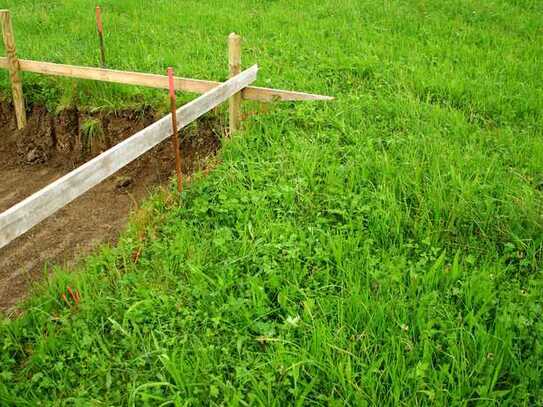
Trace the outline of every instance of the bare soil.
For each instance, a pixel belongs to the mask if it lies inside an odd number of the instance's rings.
[[[113,243],[125,225],[131,211],[157,186],[168,183],[175,167],[174,155],[170,141],[165,141],[83,195],[5,247],[0,249],[0,311],[9,314],[16,313],[15,303],[25,297],[32,282],[45,276],[51,265],[69,266],[102,243]],[[11,105],[0,103],[0,213],[77,167],[89,159],[135,133],[159,118],[149,110],[91,114],[72,109],[56,115],[49,114],[43,107],[34,107],[28,117],[28,126],[22,131],[16,130],[14,114]],[[197,170],[205,168],[208,161],[214,156],[220,145],[220,128],[216,119],[202,119],[196,127],[182,133],[181,151],[184,175],[189,175]]]

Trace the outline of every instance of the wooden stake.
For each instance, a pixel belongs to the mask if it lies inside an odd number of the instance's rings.
[[[16,55],[16,48],[14,36],[12,28],[11,18],[9,10],[0,10],[0,23],[2,28],[4,45],[6,50],[8,66],[10,75],[13,99],[18,129],[23,129],[27,124],[23,91],[22,86],[22,75],[21,77],[19,62]]]
[[[228,38],[229,52],[229,70],[230,78],[240,73],[241,71],[241,37],[235,33],[231,33]],[[241,92],[232,96],[229,100],[229,121],[230,135],[232,135],[239,130],[241,121],[241,100],[242,96]]]
[[[103,35],[103,27],[101,15],[101,11],[100,6],[96,6],[96,22],[99,40],[100,50],[100,65],[103,69],[105,66],[105,49]]]
[[[167,71],[169,82],[169,91],[171,107],[172,133],[172,142],[175,154],[176,164],[176,169],[178,189],[179,192],[182,192],[182,182],[181,163],[179,143],[178,133],[177,126],[177,115],[176,98],[174,82],[173,68],[169,67]]]

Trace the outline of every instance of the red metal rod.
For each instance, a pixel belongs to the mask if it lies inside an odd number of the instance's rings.
[[[178,185],[178,191],[181,192],[183,187],[182,184],[181,161],[179,143],[178,133],[177,128],[177,113],[175,89],[174,83],[174,79],[173,68],[169,67],[167,71],[169,82],[169,91],[171,107],[172,127],[173,131],[172,138],[173,146],[175,154],[176,162],[176,170]]]
[[[101,11],[100,6],[96,6],[96,22],[99,40],[100,48],[100,59],[101,67],[105,67],[105,49],[103,35],[103,25],[101,15]]]

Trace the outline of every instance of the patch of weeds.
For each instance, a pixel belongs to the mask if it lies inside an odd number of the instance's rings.
[[[81,137],[83,146],[84,149],[91,152],[92,154],[96,154],[102,151],[106,145],[105,135],[101,119],[97,118],[87,118],[82,120],[80,124]]]

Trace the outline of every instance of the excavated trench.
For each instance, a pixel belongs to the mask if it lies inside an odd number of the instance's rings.
[[[102,243],[113,243],[125,225],[132,209],[156,187],[167,183],[175,167],[173,151],[170,141],[165,141],[95,187],[0,250],[0,311],[9,314],[15,311],[15,304],[26,295],[31,283],[43,277],[48,265],[70,265]],[[28,124],[24,130],[17,130],[12,106],[6,103],[0,103],[0,213],[102,152],[159,119],[151,110],[133,111],[128,110],[112,113],[90,113],[73,109],[65,110],[56,115],[48,113],[44,107],[34,106],[28,116]],[[215,118],[203,118],[195,126],[183,132],[181,143],[182,169],[185,176],[207,167],[219,148],[222,131],[219,121]]]

